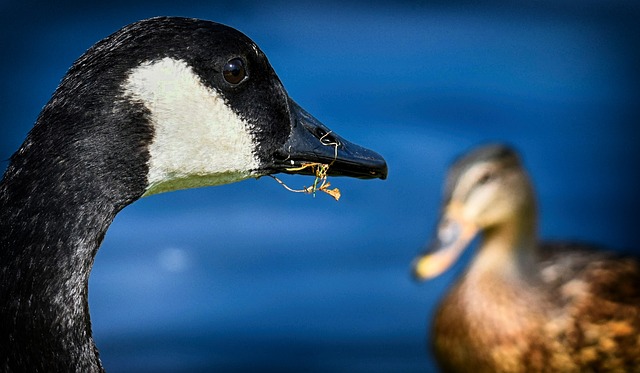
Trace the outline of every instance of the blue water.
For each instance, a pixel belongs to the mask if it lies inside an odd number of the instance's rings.
[[[506,141],[520,149],[534,180],[541,207],[541,235],[546,238],[570,238],[602,244],[619,251],[637,252],[640,97],[640,4],[636,2],[561,1],[523,2],[406,2],[397,4],[345,2],[318,3],[237,1],[202,3],[111,1],[99,5],[72,1],[44,3],[6,0],[0,4],[0,159],[6,159],[16,150],[69,65],[94,42],[134,20],[157,15],[181,15],[210,19],[234,26],[253,38],[265,52],[293,98],[340,135],[384,154],[391,170],[387,181],[368,181],[334,178],[331,183],[343,191],[339,203],[322,194],[314,197],[290,193],[268,177],[212,188],[176,192],[142,199],[124,210],[113,223],[98,254],[89,285],[94,334],[108,372],[424,372],[436,369],[426,344],[430,314],[469,256],[440,279],[416,285],[409,277],[409,263],[426,242],[437,217],[443,175],[453,158],[474,145],[488,141]],[[311,184],[311,177],[282,176],[293,187]]]

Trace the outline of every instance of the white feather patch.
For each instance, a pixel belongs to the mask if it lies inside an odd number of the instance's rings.
[[[249,124],[228,107],[222,95],[215,90],[204,86],[198,76],[185,61],[168,58],[146,63],[132,70],[124,85],[125,96],[142,103],[150,111],[155,133],[150,149],[150,165],[146,195],[158,193],[166,191],[235,182],[252,176],[251,172],[259,167],[259,162],[254,152],[255,146]]]

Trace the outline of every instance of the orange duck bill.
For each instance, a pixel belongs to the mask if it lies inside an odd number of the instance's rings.
[[[478,227],[470,221],[464,218],[461,207],[458,203],[452,202],[446,208],[442,215],[437,227],[436,236],[428,246],[427,250],[413,261],[413,275],[418,280],[428,280],[440,275],[454,264],[478,232]]]

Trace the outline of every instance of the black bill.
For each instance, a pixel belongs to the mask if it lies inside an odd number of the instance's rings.
[[[388,170],[385,159],[375,152],[350,142],[344,139],[326,127],[292,100],[290,98],[289,103],[292,120],[292,125],[290,137],[278,153],[275,167],[277,172],[281,172],[293,174],[313,174],[310,168],[297,169],[305,164],[314,163],[329,164],[328,176],[345,176],[366,179],[375,178],[386,179]]]

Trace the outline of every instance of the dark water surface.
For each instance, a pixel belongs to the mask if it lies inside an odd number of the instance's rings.
[[[416,285],[409,276],[409,263],[429,237],[437,217],[443,174],[454,157],[474,145],[488,141],[506,141],[520,149],[535,181],[541,207],[541,235],[546,238],[570,238],[602,244],[621,251],[637,251],[640,96],[640,7],[638,2],[590,1],[495,2],[478,5],[474,2],[322,3],[232,1],[220,3],[124,2],[99,3],[6,1],[0,3],[0,106],[0,159],[6,159],[16,150],[69,65],[94,42],[134,20],[157,15],[178,15],[206,18],[234,26],[253,38],[264,50],[292,97],[333,130],[386,156],[390,170],[388,181],[331,180],[344,194],[338,204],[325,195],[314,197],[290,193],[268,178],[217,187],[152,196],[127,207],[114,221],[98,254],[90,283],[90,302],[94,333],[108,372],[426,372],[436,368],[425,346],[430,315],[443,293],[467,261],[433,282]],[[312,178],[283,176],[290,186],[310,185]]]

